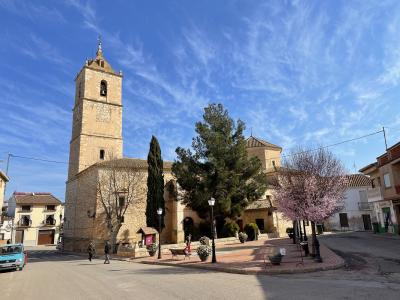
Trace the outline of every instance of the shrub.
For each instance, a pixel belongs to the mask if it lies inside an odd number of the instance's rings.
[[[202,236],[199,240],[200,244],[203,245],[209,246],[210,242],[209,243],[210,239],[208,237],[204,236]]]
[[[240,232],[239,235],[239,239],[243,244],[246,240],[247,242],[248,237],[246,233],[242,232]]]
[[[239,230],[240,229],[238,224],[235,222],[231,220],[227,220],[223,227],[222,232],[222,237],[234,237]]]
[[[197,254],[201,257],[209,257],[207,256],[211,255],[211,247],[207,245],[206,245],[203,244],[198,246],[196,252],[197,250]]]
[[[147,249],[150,255],[154,255],[157,251],[158,249],[158,245],[157,243],[153,243],[151,244],[146,246]]]
[[[250,223],[245,225],[244,230],[246,233],[248,237],[248,240],[252,241],[255,240],[258,233],[258,226],[254,223]]]

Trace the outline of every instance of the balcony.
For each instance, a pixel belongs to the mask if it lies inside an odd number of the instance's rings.
[[[372,210],[372,203],[366,202],[358,202],[359,211],[360,210]]]
[[[18,213],[28,213],[32,212],[32,208],[26,209],[28,208],[19,208],[18,211]]]
[[[367,191],[368,201],[369,203],[383,200],[383,196],[382,191],[380,186],[373,188],[369,188]]]
[[[55,226],[56,224],[56,220],[54,219],[47,219],[42,222],[43,226]]]
[[[32,221],[32,220],[21,219],[21,220],[17,222],[17,227],[23,227],[28,228],[26,227],[31,227]]]

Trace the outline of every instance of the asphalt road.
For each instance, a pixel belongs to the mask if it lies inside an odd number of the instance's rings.
[[[400,299],[400,272],[378,272],[378,266],[374,269],[359,263],[342,270],[295,275],[261,276],[230,274],[174,267],[156,266],[116,261],[111,261],[110,265],[104,265],[102,260],[96,259],[91,263],[82,256],[70,255],[62,255],[55,251],[31,250],[30,261],[22,272],[0,272],[0,299],[7,299],[134,299],[282,299]],[[359,253],[367,252],[372,262],[380,262],[380,257],[375,260],[372,255],[381,243],[392,250],[381,251],[387,259],[395,259],[391,263],[399,265],[398,259],[399,240],[388,240],[381,238],[377,240],[369,234],[363,235],[355,234],[356,239],[347,234],[321,238],[322,242],[335,247],[337,252],[348,253],[350,258]],[[371,247],[365,246],[371,244],[371,238],[373,242]],[[371,261],[367,260],[367,266]],[[364,254],[359,254],[364,258]]]

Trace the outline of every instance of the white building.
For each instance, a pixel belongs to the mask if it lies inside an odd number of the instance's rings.
[[[347,176],[348,182],[344,201],[342,205],[342,209],[327,220],[324,224],[326,230],[372,230],[371,218],[372,210],[370,203],[368,204],[367,189],[371,187],[371,182],[369,178],[362,174],[353,174]]]
[[[27,246],[45,245],[52,244],[56,244],[62,227],[62,222],[64,215],[64,207],[62,202],[49,193],[36,193],[14,192],[9,201],[8,202],[8,215],[14,218],[14,227],[12,241],[18,243],[22,243]]]

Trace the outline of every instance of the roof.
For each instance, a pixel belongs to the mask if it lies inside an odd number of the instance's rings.
[[[373,162],[375,163],[367,164],[369,165],[365,166],[359,170],[359,172],[363,172],[370,168],[376,167],[377,166],[377,162]]]
[[[272,207],[271,202],[269,199],[260,199],[251,203],[247,206],[245,210],[249,210],[264,209],[268,209]]]
[[[146,235],[158,234],[157,230],[151,227],[141,227],[138,232],[139,233],[141,232]]]
[[[52,205],[58,205],[62,204],[62,202],[51,194],[51,193],[40,192],[36,193],[30,192],[31,193],[21,192],[14,192],[13,195],[17,204],[20,205],[31,204],[33,205],[37,204]]]
[[[347,187],[356,187],[371,186],[371,181],[369,177],[363,174],[352,174],[350,175],[346,175],[347,183]]]
[[[96,57],[92,59],[87,60],[86,65],[88,68],[97,70],[110,73],[117,75],[121,75],[121,73],[116,73],[111,66],[106,60],[103,56],[102,47],[101,42],[99,42],[98,47],[98,49],[96,53]]]
[[[118,158],[120,159],[107,160],[96,163],[95,166],[103,166],[101,167],[107,166],[121,168],[127,167],[132,168],[143,168],[147,169],[148,165],[146,160],[142,159],[130,158]],[[167,161],[163,161],[163,169],[171,169],[172,167],[172,162]]]
[[[264,147],[273,148],[282,151],[282,147],[275,145],[259,138],[252,136],[250,136],[250,137],[246,139],[246,147],[249,148],[260,147]]]
[[[4,180],[2,181],[8,182],[9,180],[8,176],[4,173],[5,172],[0,171],[0,177]]]

